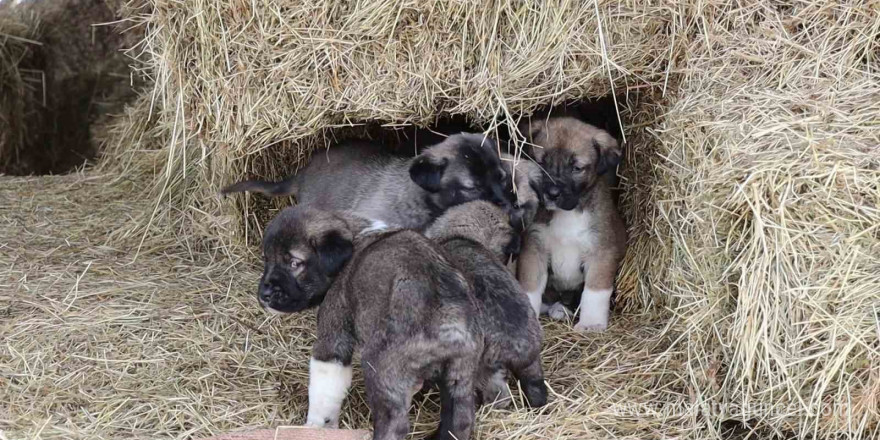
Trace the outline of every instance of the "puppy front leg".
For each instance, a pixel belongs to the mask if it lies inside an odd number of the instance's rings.
[[[596,258],[589,259],[585,264],[587,271],[579,308],[580,312],[579,322],[575,326],[575,330],[583,332],[592,331],[603,331],[607,328],[610,311],[610,302],[613,290],[614,280],[618,264],[618,260],[604,255],[596,255]]]
[[[338,359],[320,360],[313,357],[310,361],[309,378],[309,402],[306,426],[329,428],[338,428],[342,404],[346,396],[352,380],[352,368],[350,360],[346,363]]]
[[[536,319],[541,315],[542,296],[546,287],[548,279],[548,264],[547,255],[539,235],[536,231],[529,230],[526,234],[520,255],[517,262],[517,277],[521,286],[528,296],[531,305],[535,313]]]
[[[338,427],[342,404],[346,396],[352,380],[352,357],[356,341],[350,329],[351,325],[346,316],[348,310],[328,298],[318,312],[318,333],[310,362],[309,377],[309,402],[306,426],[333,428]]]

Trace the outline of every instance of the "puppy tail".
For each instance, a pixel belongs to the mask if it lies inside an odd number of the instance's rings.
[[[298,189],[298,187],[295,174],[282,181],[276,182],[253,180],[247,180],[236,183],[223,188],[220,192],[224,196],[232,193],[245,192],[257,192],[272,197],[277,197],[295,195]]]

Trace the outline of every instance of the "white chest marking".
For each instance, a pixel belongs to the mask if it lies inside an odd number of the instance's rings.
[[[361,231],[361,234],[382,231],[388,229],[388,225],[384,222],[380,220],[373,220],[371,226]]]
[[[552,273],[550,283],[558,289],[569,290],[577,288],[584,280],[583,262],[585,254],[590,251],[592,246],[590,230],[592,218],[589,212],[576,210],[570,211],[556,210],[550,222],[544,230],[544,242],[550,257],[549,262]]]

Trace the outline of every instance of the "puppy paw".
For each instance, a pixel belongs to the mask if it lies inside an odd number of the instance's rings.
[[[550,306],[547,311],[547,315],[554,320],[567,320],[571,314],[566,307],[560,302],[556,302]]]
[[[338,429],[339,420],[308,418],[304,426],[316,428]]]
[[[548,400],[548,391],[545,383],[541,380],[537,381],[525,381],[521,382],[521,385],[526,398],[526,402],[530,408],[537,408],[546,405]]]
[[[604,332],[607,328],[607,322],[594,323],[586,322],[579,322],[574,326],[574,330],[578,332],[584,333],[595,332]]]

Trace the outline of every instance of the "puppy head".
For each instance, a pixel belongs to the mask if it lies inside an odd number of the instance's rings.
[[[258,300],[265,309],[283,313],[292,313],[320,304],[332,282],[350,258],[353,252],[352,233],[346,221],[337,214],[296,205],[285,209],[272,220],[266,230],[263,241],[264,269],[258,290]]]
[[[486,200],[510,210],[514,204],[509,176],[499,157],[495,141],[480,134],[461,133],[447,137],[444,141],[427,149],[414,160],[409,170],[411,179],[418,185],[429,193],[428,197],[432,205],[440,213],[450,207],[474,200]]]
[[[439,240],[451,238],[463,238],[470,239],[480,244],[498,257],[500,261],[506,262],[509,256],[518,254],[520,249],[520,236],[510,224],[508,215],[502,208],[485,201],[472,201],[451,208],[438,218],[432,224],[425,232],[425,236],[433,240]]]
[[[542,201],[549,210],[557,209],[568,210],[574,209],[582,198],[597,182],[601,175],[613,169],[620,161],[622,153],[617,141],[607,132],[573,118],[559,117],[546,120],[537,119],[521,124],[520,130],[534,147],[530,149],[530,154],[541,167],[544,173],[541,190]]]

